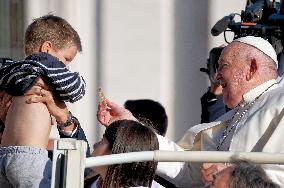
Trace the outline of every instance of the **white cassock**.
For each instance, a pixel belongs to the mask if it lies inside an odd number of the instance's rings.
[[[284,87],[280,86],[275,80],[270,80],[255,88],[244,95],[241,103],[235,108],[222,116],[212,123],[199,124],[189,129],[182,138],[178,141],[179,147],[172,142],[161,136],[158,136],[160,146],[160,150],[180,151],[182,149],[187,150],[210,151],[223,150],[221,151],[257,152],[284,153],[284,103]],[[174,183],[179,187],[198,187],[203,185],[200,174],[200,163],[161,163],[158,164],[158,174]],[[271,165],[267,164],[262,166],[271,179],[282,187],[284,187],[284,165]]]

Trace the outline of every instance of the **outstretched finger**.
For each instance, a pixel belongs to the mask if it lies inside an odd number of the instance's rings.
[[[103,103],[106,105],[107,109],[118,109],[122,108],[122,107],[115,103],[110,101],[111,100],[105,99]]]
[[[98,112],[103,112],[101,111],[107,110],[107,104],[105,99],[104,102],[103,100],[100,104],[99,102],[98,108]]]

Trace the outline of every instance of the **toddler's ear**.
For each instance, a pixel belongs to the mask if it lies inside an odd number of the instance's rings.
[[[51,49],[52,51],[52,43],[49,41],[45,41],[40,47],[39,51],[41,52],[45,52],[48,53]]]

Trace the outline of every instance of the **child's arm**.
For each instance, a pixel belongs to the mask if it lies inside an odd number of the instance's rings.
[[[79,100],[83,97],[85,93],[85,89],[86,85],[84,79],[78,74],[80,73],[70,71],[64,64],[52,56],[46,53],[38,53],[40,54],[35,54],[28,57],[27,56],[27,60],[37,60],[36,63],[43,69],[47,84],[49,84],[53,89],[54,87],[54,94],[56,95],[62,100],[69,102],[75,102]]]
[[[53,91],[55,95],[59,97],[59,99],[69,102],[73,102],[77,101],[83,97],[85,93],[85,89],[86,85],[84,79],[76,72],[72,72],[66,68],[64,64],[56,59],[52,56],[48,54],[44,53],[34,54],[28,57],[25,60],[12,63],[5,67],[0,69],[0,82],[1,88],[7,91],[10,95],[17,96],[21,96],[33,86],[35,85],[38,78],[40,77],[44,79],[44,81],[54,89]]]

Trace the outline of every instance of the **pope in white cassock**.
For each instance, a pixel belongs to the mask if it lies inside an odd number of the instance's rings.
[[[277,56],[273,48],[269,42],[259,37],[247,36],[235,40],[226,47],[224,49],[219,59],[219,68],[217,74],[217,78],[223,88],[223,94],[224,102],[228,107],[233,109],[212,123],[200,124],[190,128],[182,138],[178,141],[178,145],[161,136],[158,136],[160,150],[169,150],[174,151],[187,150],[210,151],[229,151],[252,152],[259,152],[280,153],[284,152],[284,113],[283,109],[284,105],[284,88],[279,86],[276,80],[278,76],[277,71]],[[214,166],[205,166],[198,163],[164,163],[162,162],[158,164],[158,174],[180,187],[200,187],[209,182],[215,167],[223,168],[225,166],[219,163]],[[120,119],[134,119],[129,111],[107,100],[100,105],[97,116],[99,121],[106,126],[113,121]],[[284,165],[268,165],[262,165],[270,179],[284,188]],[[202,182],[201,174],[204,177]]]

